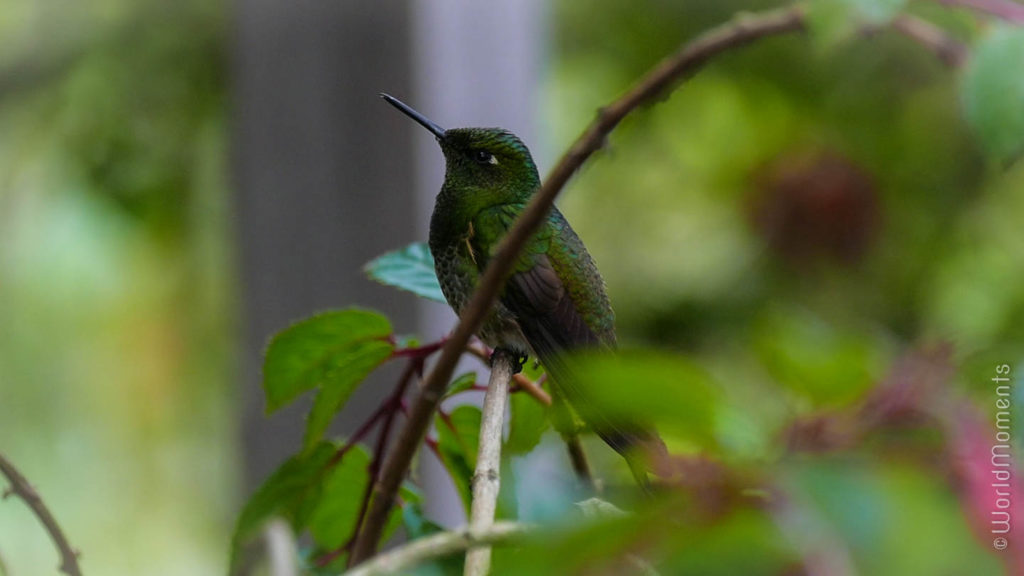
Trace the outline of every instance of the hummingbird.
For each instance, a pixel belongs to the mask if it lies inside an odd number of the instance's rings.
[[[610,418],[590,403],[585,388],[572,377],[571,370],[563,359],[565,353],[582,349],[614,349],[616,345],[615,318],[602,277],[580,238],[556,206],[552,210],[522,250],[493,307],[476,334],[493,349],[503,349],[519,359],[520,368],[531,355],[539,360],[549,375],[557,398],[563,398],[588,426],[624,458],[641,486],[648,487],[647,470],[666,476],[667,452],[659,436],[650,427]],[[461,315],[496,248],[542,183],[528,147],[515,134],[500,128],[443,128],[396,98],[383,93],[380,97],[435,135],[446,162],[445,177],[430,219],[428,244],[435,260],[435,270],[444,296],[457,315]]]

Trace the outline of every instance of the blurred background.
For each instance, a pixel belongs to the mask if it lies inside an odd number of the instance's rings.
[[[443,126],[499,125],[519,133],[534,152],[542,174],[601,107],[680,42],[742,10],[782,4],[725,0],[423,2],[87,0],[0,0],[0,449],[34,482],[78,548],[87,574],[223,574],[234,516],[251,489],[300,445],[303,405],[264,418],[259,378],[261,352],[268,336],[313,311],[359,304],[388,313],[399,332],[443,335],[454,319],[449,311],[367,281],[360,267],[375,255],[425,237],[427,221],[444,166],[430,136],[378,100],[382,90],[408,101]],[[1018,380],[1024,348],[1024,164],[988,161],[963,119],[958,73],[903,36],[881,32],[866,40],[833,45],[813,37],[776,38],[723,58],[662,104],[629,118],[561,196],[560,205],[595,257],[608,283],[622,342],[684,352],[716,375],[748,409],[737,414],[732,453],[758,456],[766,447],[744,430],[862,397],[909,347],[950,343],[956,372],[951,383],[988,415],[996,364],[1010,363]],[[973,542],[950,488],[897,480],[884,487],[927,524],[943,553],[994,566]],[[24,505],[0,502],[0,571],[6,576],[48,574],[58,564],[50,543]],[[919,2],[911,8],[967,41],[980,32],[976,17]],[[388,389],[365,385],[339,420],[339,433]],[[458,504],[439,498],[432,515],[457,522]],[[428,489],[443,490],[443,477],[428,467],[422,474]],[[925,573],[941,556],[905,565],[902,573]],[[876,545],[898,556],[889,540]]]

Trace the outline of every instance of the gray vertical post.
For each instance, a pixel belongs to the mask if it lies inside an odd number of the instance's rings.
[[[370,258],[414,240],[422,214],[414,216],[412,154],[403,140],[417,128],[380,102],[377,93],[386,90],[401,94],[411,89],[408,3],[400,1],[242,0],[237,4],[234,65],[234,166],[243,300],[243,438],[247,488],[252,489],[282,460],[299,449],[306,405],[291,407],[269,418],[264,416],[260,377],[261,356],[269,335],[316,311],[359,304],[386,311],[399,330],[413,331],[414,298],[367,282],[359,268]],[[384,374],[358,392],[339,419],[349,432],[389,389],[395,374]]]
[[[413,3],[412,23],[414,96],[406,101],[444,127],[499,126],[515,132],[529,146],[537,150],[539,91],[546,40],[545,3],[540,0],[502,0],[487,2],[468,0],[433,0]],[[414,133],[416,174],[417,222],[420,238],[426,238],[426,231],[435,196],[443,182],[444,164],[439,148],[431,135],[422,129]],[[455,525],[465,521],[458,500],[444,470],[431,458],[423,458],[420,477],[429,496],[425,501],[427,514],[444,525]],[[442,336],[453,327],[455,316],[446,306],[422,302],[419,311],[421,330],[429,336]]]

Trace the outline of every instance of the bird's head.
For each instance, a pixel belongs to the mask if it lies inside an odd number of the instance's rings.
[[[540,185],[538,172],[528,149],[520,139],[509,131],[498,128],[456,128],[445,130],[402,102],[386,94],[381,94],[384,99],[432,133],[436,138],[446,159],[445,186],[463,189],[468,193],[500,196],[501,202],[525,201]]]

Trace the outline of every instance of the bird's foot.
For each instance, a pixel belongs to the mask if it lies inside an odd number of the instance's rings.
[[[503,348],[495,348],[491,355],[490,364],[493,366],[496,357],[500,354],[508,355],[515,360],[513,370],[513,374],[517,374],[521,372],[529,358],[527,354]]]

